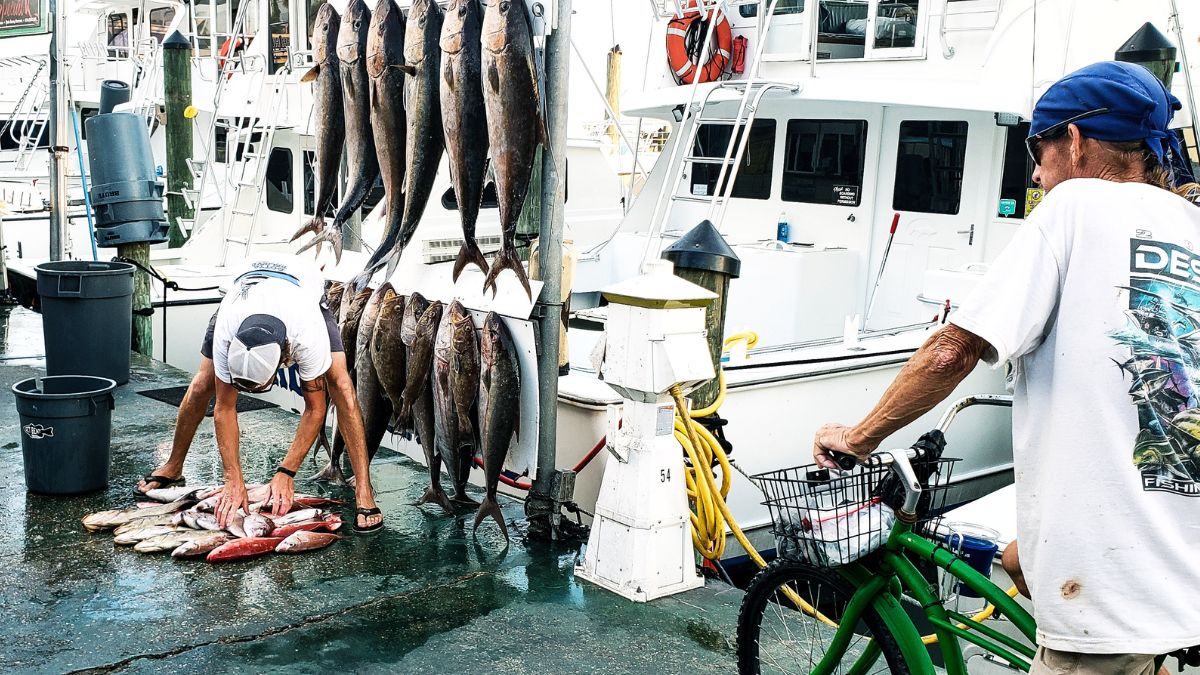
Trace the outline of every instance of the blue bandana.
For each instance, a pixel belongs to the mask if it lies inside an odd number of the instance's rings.
[[[1074,122],[1085,137],[1113,142],[1143,140],[1159,160],[1172,174],[1176,184],[1191,180],[1191,175],[1182,159],[1183,155],[1176,135],[1167,128],[1175,111],[1181,109],[1181,104],[1149,70],[1137,64],[1109,61],[1089,65],[1065,76],[1050,87],[1037,102],[1032,115],[1030,138],[1066,120],[1105,108],[1107,112],[1087,116]]]

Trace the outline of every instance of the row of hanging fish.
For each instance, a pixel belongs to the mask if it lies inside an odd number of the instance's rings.
[[[434,0],[413,0],[407,20],[392,0],[380,0],[373,14],[362,0],[352,0],[342,18],[327,2],[318,11],[314,36],[314,66],[304,79],[313,82],[317,131],[316,166],[317,192],[316,215],[293,236],[293,241],[307,233],[316,235],[300,250],[330,242],[340,262],[343,226],[361,205],[379,176],[386,194],[384,238],[355,283],[362,289],[378,269],[386,266],[389,279],[419,224],[431,194],[443,152],[448,158],[464,239],[452,271],[455,282],[466,265],[476,265],[487,274],[484,287],[495,291],[496,279],[505,268],[512,271],[530,296],[529,282],[516,250],[516,226],[528,191],[537,146],[545,140],[534,57],[532,30],[523,0],[491,0],[485,11],[478,0],[454,0],[444,14]],[[474,238],[489,157],[495,174],[502,234],[502,247],[490,267]],[[343,147],[347,154],[349,182],[330,224],[323,218],[333,199]]]
[[[465,489],[477,453],[482,454],[486,492],[475,519],[475,528],[487,517],[494,518],[507,538],[507,528],[495,497],[500,475],[519,421],[520,383],[518,358],[511,335],[499,314],[488,313],[479,332],[470,313],[456,300],[447,307],[439,301],[428,301],[419,292],[401,296],[387,281],[378,288],[357,290],[353,284],[331,284],[329,295],[337,298],[338,314],[364,425],[369,456],[373,456],[389,426],[396,433],[414,433],[424,452],[431,483],[417,503],[435,503],[448,512],[477,505]],[[341,476],[341,445],[335,436],[329,467],[320,476]],[[451,497],[441,485],[441,470],[443,463],[451,481]]]

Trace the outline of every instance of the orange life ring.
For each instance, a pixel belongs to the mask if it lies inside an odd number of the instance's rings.
[[[705,18],[702,12],[696,9],[696,0],[692,0],[686,4],[683,16],[675,16],[668,24],[666,38],[668,64],[677,82],[681,84],[693,83],[699,72],[699,82],[710,82],[720,78],[731,61],[732,39],[731,29],[727,16],[722,12],[714,28],[716,42],[706,63],[699,67],[693,59],[693,50],[698,58],[701,42],[706,36]]]
[[[218,53],[219,57],[218,62],[218,70],[223,70],[225,62],[231,51],[241,50],[243,43],[241,36],[231,39],[227,38],[220,47]]]

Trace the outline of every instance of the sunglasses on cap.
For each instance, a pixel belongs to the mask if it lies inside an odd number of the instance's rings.
[[[1079,114],[1054,124],[1035,135],[1028,136],[1025,141],[1027,152],[1035,165],[1041,165],[1039,146],[1041,142],[1063,136],[1067,131],[1070,124],[1092,117],[1107,113],[1111,110],[1105,106]]]
[[[275,378],[273,374],[272,378],[265,383],[258,383],[248,379],[233,377],[231,383],[234,388],[241,392],[254,394],[261,393],[265,393],[273,387],[275,383]]]

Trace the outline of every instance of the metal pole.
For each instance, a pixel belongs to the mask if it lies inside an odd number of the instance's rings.
[[[556,450],[559,340],[560,334],[563,218],[565,182],[565,157],[567,124],[568,72],[570,57],[571,0],[558,0],[558,25],[547,40],[545,101],[548,142],[542,153],[542,197],[539,248],[543,285],[538,305],[539,360],[538,364],[540,416],[538,447],[538,465],[531,498],[543,502],[556,500],[551,495],[556,472]],[[557,527],[556,508],[550,514],[552,536]]]
[[[1196,102],[1187,54],[1189,48],[1185,42],[1177,7],[1175,0],[1171,0],[1171,22],[1177,42],[1187,90],[1188,102],[1188,109],[1191,119],[1194,134],[1200,144],[1200,111],[1196,111]]]
[[[68,97],[64,58],[66,41],[64,33],[66,23],[61,14],[62,9],[59,0],[48,0],[51,25],[51,35],[49,73],[50,84],[49,99],[50,153],[49,166],[50,200],[49,238],[50,260],[57,261],[63,259],[67,225],[66,168],[67,153],[66,140],[68,136],[66,128],[67,116],[65,108]]]

